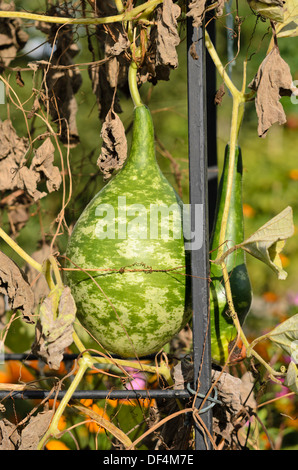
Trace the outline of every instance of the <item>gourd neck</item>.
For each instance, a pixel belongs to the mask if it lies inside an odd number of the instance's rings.
[[[132,167],[140,169],[147,169],[148,167],[157,165],[155,153],[154,128],[150,110],[144,105],[135,107],[134,112],[134,116],[131,148],[129,156],[127,161],[126,168]]]

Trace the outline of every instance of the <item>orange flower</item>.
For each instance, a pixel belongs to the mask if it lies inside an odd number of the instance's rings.
[[[12,378],[10,373],[6,364],[4,366],[4,370],[0,370],[0,383],[12,383]]]
[[[262,296],[265,301],[268,302],[273,303],[277,301],[279,297],[278,296],[276,293],[269,291],[268,292],[264,292]]]
[[[46,445],[46,449],[49,450],[70,450],[63,442],[56,440],[50,440]]]
[[[8,371],[11,377],[11,382],[13,383],[17,383],[21,381],[27,383],[35,380],[35,376],[29,371],[29,369],[20,362],[18,361],[7,361],[7,365]]]
[[[106,412],[104,408],[100,407],[94,403],[92,399],[84,399],[86,400],[81,400],[81,403],[85,406],[89,408],[94,412],[101,418],[106,419],[104,420],[110,421],[110,419]],[[87,419],[87,423],[85,423],[86,426],[90,433],[104,433],[105,431],[103,427],[101,426],[95,421],[92,418],[88,417]]]
[[[290,179],[296,181],[298,180],[298,169],[294,169],[290,170],[289,174],[288,174]]]
[[[254,217],[256,212],[255,209],[253,209],[249,204],[245,204],[244,202],[243,207],[243,212],[244,216],[248,218],[252,218]]]

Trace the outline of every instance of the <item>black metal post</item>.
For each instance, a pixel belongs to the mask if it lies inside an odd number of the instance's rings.
[[[188,19],[187,24],[188,85],[189,164],[190,199],[192,220],[192,232],[194,228],[195,208],[197,204],[202,204],[202,246],[191,251],[192,296],[193,308],[193,332],[194,366],[194,389],[200,384],[199,391],[203,394],[207,393],[211,385],[211,360],[209,322],[209,234],[208,211],[208,174],[207,151],[207,118],[206,95],[206,57],[203,30],[193,28],[191,19]],[[196,426],[196,450],[206,450],[206,442],[210,450],[210,443],[208,437],[200,427]],[[211,433],[212,429],[212,410],[200,415],[206,427]],[[196,405],[198,409],[202,399],[197,399]]]

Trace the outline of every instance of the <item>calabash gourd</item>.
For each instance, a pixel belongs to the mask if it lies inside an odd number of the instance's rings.
[[[229,352],[229,345],[233,344],[233,340],[237,337],[237,332],[232,319],[229,314],[222,271],[219,265],[211,263],[210,272],[211,281],[210,288],[210,310],[211,332],[211,353],[214,360],[222,364],[227,360]],[[226,256],[225,261],[229,275],[230,282],[234,306],[241,325],[243,323],[250,309],[252,298],[252,293],[250,281],[245,261],[245,254],[243,250],[239,249]],[[242,172],[243,174],[241,149],[237,146],[236,150],[231,199],[225,236],[225,245],[224,252],[235,245],[241,243],[244,237],[244,229],[242,195]],[[215,220],[210,242],[211,260],[216,260],[218,252],[220,232],[227,190],[230,150],[229,145],[226,145],[225,156],[221,179],[219,184]]]
[[[84,210],[74,228],[69,241],[66,254],[71,261],[69,268],[80,267],[81,270],[67,271],[66,280],[72,291],[77,307],[78,317],[83,326],[92,334],[107,351],[123,357],[139,357],[157,352],[187,323],[191,316],[191,310],[188,306],[188,283],[186,254],[184,243],[181,200],[162,173],[156,161],[153,123],[149,109],[143,105],[135,107],[132,140],[130,154],[124,167],[93,199]],[[168,214],[156,217],[156,212],[171,209]],[[168,235],[166,222],[169,229]]]

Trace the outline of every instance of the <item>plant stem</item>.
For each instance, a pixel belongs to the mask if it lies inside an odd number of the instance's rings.
[[[38,271],[38,272],[43,273],[43,266],[31,257],[8,235],[4,231],[0,226],[0,237],[18,254],[21,258]]]
[[[133,61],[132,61],[129,68],[128,76],[128,80],[131,97],[133,101],[135,107],[138,107],[143,106],[137,84],[137,64]]]
[[[215,66],[216,66],[218,72],[222,78],[225,84],[233,97],[242,97],[242,94],[236,87],[225,70],[225,69],[222,63],[212,42],[209,35],[208,31],[205,28],[205,45]]]
[[[57,409],[55,413],[49,428],[46,433],[40,441],[38,445],[37,450],[41,450],[49,437],[57,437],[60,432],[58,428],[59,421],[65,410],[73,394],[77,388],[81,381],[86,371],[90,367],[94,364],[90,361],[90,357],[87,352],[79,361],[79,368],[75,376],[66,392]]]
[[[24,12],[8,11],[0,11],[0,18],[18,18],[44,22],[49,23],[63,24],[84,25],[110,24],[111,23],[133,20],[140,16],[146,16],[148,10],[149,15],[159,4],[163,3],[163,0],[151,0],[128,11],[126,11],[120,14],[106,17],[96,18],[92,17],[88,18],[75,18],[52,16],[48,16],[41,14],[36,14]]]

